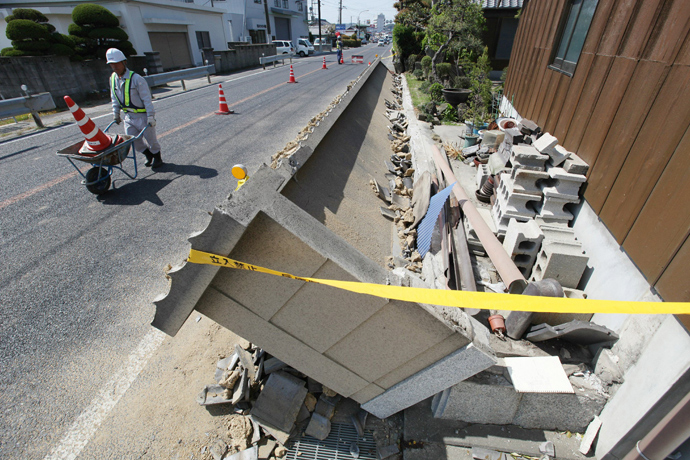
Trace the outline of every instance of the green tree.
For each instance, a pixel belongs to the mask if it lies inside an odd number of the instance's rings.
[[[473,0],[447,0],[435,4],[432,8],[427,30],[427,44],[436,52],[432,58],[432,76],[436,81],[440,82],[436,66],[444,60],[446,53],[449,49],[466,50],[477,55],[481,52],[482,46],[481,35],[485,22],[480,2]]]
[[[478,59],[476,64],[473,65],[469,73],[471,94],[468,103],[470,112],[475,126],[479,126],[488,119],[492,102],[492,83],[488,76],[491,69],[488,53],[488,48],[485,47],[482,54]]]
[[[100,5],[87,3],[76,6],[72,13],[73,24],[68,27],[69,34],[73,37],[77,45],[77,51],[82,58],[103,58],[108,48],[118,48],[127,56],[137,54],[132,45],[128,40],[128,35],[119,25],[119,21],[115,15],[106,8]]]
[[[48,18],[38,10],[23,8],[13,9],[13,13],[5,18],[7,24],[6,35],[12,42],[12,47],[3,49],[0,54],[4,56],[30,56],[53,55],[64,55],[69,56],[74,54],[74,44],[68,36],[57,33],[55,27],[48,23]]]
[[[411,27],[416,31],[423,31],[426,29],[431,13],[431,0],[401,0],[394,3],[394,7],[399,11],[395,18],[395,23],[410,27]]]

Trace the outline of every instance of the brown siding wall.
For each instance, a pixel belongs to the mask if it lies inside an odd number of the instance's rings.
[[[600,0],[574,74],[569,76],[548,68],[556,38],[556,33],[568,0],[531,0],[523,11],[511,59],[505,94],[522,116],[533,120],[557,137],[567,149],[575,152],[591,165],[585,198],[648,280],[666,301],[690,301],[690,284],[685,273],[690,266],[690,86],[690,2],[683,0]]]

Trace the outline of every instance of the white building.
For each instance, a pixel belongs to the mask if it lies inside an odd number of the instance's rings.
[[[203,64],[201,49],[209,46],[217,50],[227,50],[229,42],[269,43],[274,39],[293,40],[308,37],[307,9],[304,4],[306,0],[139,0],[118,1],[80,0],[73,1],[59,0],[0,0],[0,48],[10,47],[11,43],[5,34],[6,23],[4,19],[15,8],[32,8],[44,13],[60,33],[67,34],[73,8],[79,3],[97,3],[107,8],[116,15],[138,54],[154,51],[159,51],[164,70],[182,68]]]
[[[385,15],[383,14],[379,14],[377,18],[376,30],[377,34],[383,32],[385,23]]]

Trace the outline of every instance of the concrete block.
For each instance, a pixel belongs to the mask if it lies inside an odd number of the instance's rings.
[[[442,419],[463,421],[469,423],[507,425],[512,424],[520,402],[521,396],[503,376],[489,374],[485,372],[459,383],[434,396],[431,407],[433,416]]]
[[[289,434],[294,425],[300,410],[304,403],[307,392],[303,382],[283,372],[279,371],[271,374],[256,401],[251,411],[251,418],[270,431],[274,428],[281,432]],[[282,442],[281,439],[275,438]]]
[[[548,188],[552,192],[551,194],[555,196],[579,198],[579,190],[583,183],[587,181],[585,175],[567,173],[564,168],[554,167],[548,167],[547,171],[552,180],[548,182],[548,187],[543,187],[544,189]]]
[[[541,153],[553,158],[553,155],[559,155],[556,151],[555,147],[558,143],[558,139],[548,133],[545,133],[533,142],[533,146]]]
[[[362,408],[382,419],[394,414],[438,393],[490,367],[496,363],[496,359],[488,347],[478,347],[474,342],[431,365],[423,370],[392,387],[382,394],[363,405]],[[488,344],[488,337],[481,338]],[[475,338],[479,338],[479,333]]]
[[[554,166],[558,166],[562,164],[567,158],[569,158],[572,152],[567,151],[564,147],[559,144],[557,144],[549,156],[551,157],[550,163],[554,165]]]
[[[540,132],[540,128],[536,123],[531,120],[525,119],[524,118],[518,123],[518,128],[523,134],[528,135],[535,134]]]
[[[306,344],[320,352],[324,352],[335,344],[386,305],[387,299],[368,296],[364,298],[358,294],[311,283],[305,283],[284,305],[269,321],[291,335],[298,337]],[[358,281],[333,262],[328,260],[314,273],[313,278],[344,280],[342,281]],[[325,303],[322,299],[329,299]]]
[[[578,432],[583,432],[594,417],[600,413],[607,401],[606,397],[594,391],[574,386],[575,394],[524,393],[514,418],[513,423],[524,428]]]
[[[515,128],[510,128],[505,130],[505,136],[504,140],[507,145],[511,146],[522,143],[524,139],[524,135],[519,129]]]
[[[422,351],[435,346],[454,332],[419,306],[415,304],[398,301],[391,301],[382,309],[324,353],[326,356],[348,368],[368,381],[373,382],[404,364]]]
[[[510,177],[513,181],[513,191],[520,193],[530,194],[538,196],[542,196],[542,191],[541,182],[550,178],[550,176],[547,172],[521,168],[514,168],[511,171]]]
[[[496,152],[492,154],[489,158],[487,165],[488,169],[491,174],[496,174],[500,171],[506,167],[506,165],[510,159],[511,153],[511,146],[504,142],[499,145],[499,147]]]
[[[486,253],[480,240],[476,232],[467,218],[463,218],[463,220],[467,237],[468,246],[471,251],[477,255],[485,255]],[[477,210],[492,232],[496,235],[497,229],[493,219],[491,210],[480,206]]]
[[[528,278],[538,255],[544,235],[535,221],[531,220],[527,222],[520,222],[512,218],[509,223],[503,243],[504,248],[511,257],[524,276]]]
[[[477,167],[476,180],[477,190],[480,190],[486,181],[490,176],[489,168],[486,164],[482,164]]]
[[[566,224],[573,219],[573,214],[564,207],[569,203],[579,203],[579,198],[561,195],[554,191],[553,188],[544,188],[544,199],[538,214],[537,215],[541,220],[543,222],[549,224]]]
[[[208,289],[197,304],[196,310],[213,320],[254,343],[260,343],[262,348],[267,352],[305,374],[317,377],[320,381],[340,394],[347,397],[366,387],[368,382],[353,372],[316,351],[283,331],[215,289]]]
[[[320,440],[325,440],[330,433],[331,429],[331,423],[330,419],[323,416],[315,412],[312,415],[308,425],[305,431],[305,434],[313,437]]]
[[[550,157],[545,154],[541,154],[534,146],[522,144],[512,146],[510,158],[510,162],[514,167],[538,170],[542,171],[545,170],[545,163]]]
[[[533,270],[531,280],[535,281],[547,278],[552,278],[558,280],[563,287],[576,288],[577,287],[587,265],[589,259],[582,250],[581,245],[561,242],[551,242],[543,244]]]
[[[567,172],[573,174],[577,174],[586,175],[588,171],[589,166],[584,160],[574,153],[570,152],[570,156],[563,162],[562,168]]]
[[[560,242],[577,243],[574,230],[572,228],[545,224],[539,226],[541,230],[544,235],[544,242]]]

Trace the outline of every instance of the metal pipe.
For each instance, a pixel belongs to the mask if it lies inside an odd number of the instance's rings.
[[[668,456],[684,442],[690,437],[690,394],[687,394],[644,438],[637,443],[636,447],[627,454],[623,460],[653,460],[664,459]]]
[[[472,226],[475,230],[487,254],[496,268],[503,281],[511,293],[521,293],[527,283],[524,277],[513,261],[483,219],[455,177],[450,166],[444,160],[442,154],[436,145],[432,145],[432,152],[435,162],[442,170],[446,178],[450,182],[456,182],[453,191],[462,209]]]

